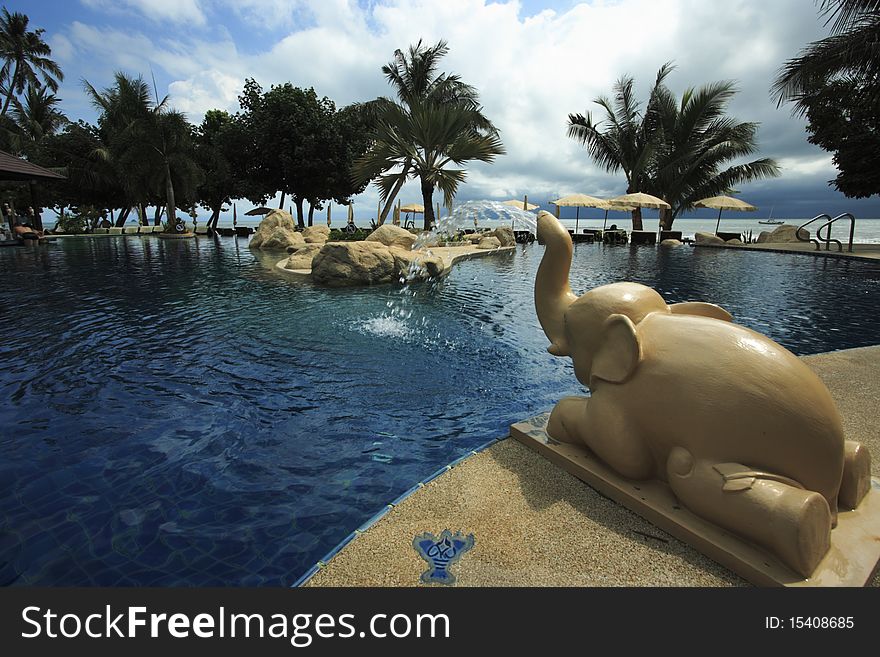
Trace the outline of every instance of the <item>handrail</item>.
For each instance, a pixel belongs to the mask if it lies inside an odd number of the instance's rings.
[[[841,219],[850,219],[850,231],[847,250],[851,253],[853,250],[853,244],[855,221],[855,217],[850,213],[843,213],[831,219],[817,229],[816,235],[817,240],[813,240],[817,246],[817,250],[819,250],[819,244],[818,240],[823,240],[826,246],[826,251],[830,250],[830,243],[835,242],[838,246],[838,251],[842,253],[842,244],[839,240],[831,238],[831,225]],[[827,228],[826,236],[823,238],[820,231],[824,228]]]
[[[818,215],[803,224],[796,229],[795,234],[796,239],[801,242],[809,242],[816,243],[817,247],[817,250],[819,250],[819,246],[817,241],[812,239],[808,237],[801,237],[801,230],[812,223],[820,219],[824,218],[830,221],[833,221],[829,214],[825,213]]]

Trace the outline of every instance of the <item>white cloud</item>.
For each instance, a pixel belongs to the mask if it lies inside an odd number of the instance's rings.
[[[676,93],[713,80],[736,79],[740,90],[730,109],[738,119],[760,122],[761,154],[782,160],[786,178],[810,175],[835,176],[829,157],[805,141],[803,120],[792,118],[787,108],[777,109],[768,92],[779,65],[825,32],[814,5],[799,0],[706,2],[702,0],[638,0],[574,5],[564,10],[545,10],[526,17],[520,2],[484,4],[483,0],[392,0],[360,6],[349,0],[304,1],[258,0],[167,1],[125,0],[124,5],[156,20],[200,21],[211,15],[204,31],[173,30],[168,39],[135,31],[121,32],[75,23],[57,42],[63,57],[92,57],[110,73],[115,67],[147,74],[149,62],[162,67],[170,78],[172,104],[186,111],[194,122],[210,107],[237,110],[237,96],[245,77],[253,76],[264,86],[288,81],[299,86],[312,86],[341,105],[393,93],[379,69],[399,49],[421,40],[429,44],[444,37],[451,48],[441,67],[479,88],[487,115],[499,126],[508,153],[492,165],[471,165],[463,198],[529,195],[538,202],[553,195],[575,191],[604,195],[623,193],[623,176],[599,171],[580,146],[565,136],[568,113],[596,111],[593,98],[610,94],[615,80],[626,73],[635,77],[638,96],[643,99],[661,63],[674,60],[677,68],[666,81]],[[254,42],[264,39],[261,48],[235,46],[224,26],[213,23],[229,12],[255,29]],[[358,202],[362,207],[375,207],[376,194],[371,188]],[[405,187],[404,200],[419,199],[418,186]],[[103,6],[106,0],[84,0],[92,6]]]
[[[132,12],[141,15],[154,22],[191,22],[200,26],[205,23],[205,16],[198,0],[80,0],[84,5],[92,9],[114,13],[121,13]]]

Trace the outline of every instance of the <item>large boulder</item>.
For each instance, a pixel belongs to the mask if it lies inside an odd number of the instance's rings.
[[[726,240],[726,244],[731,245],[744,245],[743,241],[737,238]]]
[[[473,245],[478,244],[483,238],[487,236],[485,233],[480,232],[476,233],[467,234],[463,237]]]
[[[330,226],[319,224],[307,227],[303,230],[302,235],[306,243],[315,244],[323,244],[327,242],[330,234]]]
[[[721,238],[713,234],[704,232],[695,232],[695,240],[696,244],[719,245],[725,244],[725,241]]]
[[[305,244],[292,253],[287,260],[284,266],[285,269],[294,270],[308,270],[312,268],[312,262],[314,257],[321,251],[323,244]]]
[[[305,241],[301,233],[296,231],[296,224],[290,214],[282,210],[275,209],[265,216],[249,243],[249,248],[258,248],[262,250],[287,250],[288,247],[302,245]]]
[[[391,246],[390,251],[393,256],[398,279],[404,279],[408,281],[417,280],[424,280],[436,277],[443,273],[445,265],[441,258],[419,250],[415,251]]]
[[[487,250],[500,248],[502,244],[497,237],[491,236],[483,237],[477,245],[477,248],[480,249]]]
[[[673,247],[682,246],[682,241],[675,239],[665,239],[660,242],[660,246],[667,247]]]
[[[772,232],[762,231],[757,240],[758,243],[795,243],[801,241],[810,239],[810,231],[801,228],[799,233],[803,239],[799,240],[796,235],[799,227],[787,224],[782,224],[774,229]]]
[[[378,241],[356,241],[352,242],[326,242],[312,260],[312,279],[315,283],[332,287],[379,284],[392,282],[396,277],[395,258],[387,246]]]
[[[499,240],[500,245],[506,247],[511,246],[515,246],[516,243],[513,229],[509,227],[499,227],[489,234]]]
[[[390,247],[392,246],[399,247],[406,249],[411,249],[416,239],[414,234],[400,227],[388,224],[384,224],[376,229],[366,237],[366,242],[377,242]]]

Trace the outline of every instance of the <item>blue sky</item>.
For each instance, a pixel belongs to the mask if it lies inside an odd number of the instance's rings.
[[[9,10],[29,14],[32,27],[42,27],[66,78],[59,93],[67,115],[94,121],[95,113],[82,93],[82,78],[100,89],[110,84],[114,71],[155,76],[160,93],[197,123],[212,106],[234,111],[244,78],[251,75],[264,85],[289,81],[298,86],[311,86],[340,105],[391,93],[379,69],[399,49],[419,40],[448,39],[451,51],[443,67],[478,87],[488,116],[499,126],[508,152],[493,165],[472,165],[459,199],[522,197],[543,203],[559,195],[576,192],[608,197],[625,192],[622,175],[601,172],[564,132],[567,114],[594,109],[591,100],[610,91],[615,79],[626,73],[634,76],[642,98],[660,65],[672,59],[677,67],[667,81],[674,91],[720,79],[735,79],[740,90],[730,109],[738,119],[760,122],[761,155],[777,158],[784,168],[781,178],[740,186],[742,198],[760,207],[757,215],[794,218],[851,211],[858,217],[880,217],[880,199],[849,200],[826,185],[836,174],[829,154],[807,143],[803,120],[791,117],[788,108],[777,109],[768,92],[777,68],[809,42],[828,33],[815,5],[804,0],[727,0],[645,0],[485,2],[481,0],[164,0],[29,0],[3,3]],[[355,200],[357,208],[376,208],[377,193],[371,188]],[[408,184],[402,195],[404,202],[420,200],[416,185]]]

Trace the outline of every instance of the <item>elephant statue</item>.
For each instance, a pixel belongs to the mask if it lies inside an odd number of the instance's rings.
[[[630,281],[601,286],[575,297],[568,280],[573,250],[571,237],[554,216],[542,211],[538,218],[538,240],[547,246],[536,275],[535,304],[540,323],[551,344],[548,349],[553,355],[572,357],[576,378],[590,390],[590,397],[565,397],[556,404],[549,419],[546,431],[555,441],[586,445],[597,457],[623,477],[633,480],[657,479],[666,482],[680,504],[702,518],[767,549],[801,577],[809,577],[829,548],[838,508],[854,509],[870,488],[870,454],[860,443],[845,440],[839,414],[827,389],[814,372],[789,351],[763,335],[733,322],[730,314],[718,305],[694,302],[669,304],[653,289]]]

